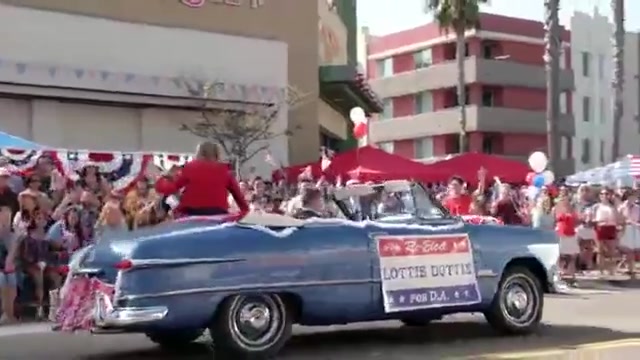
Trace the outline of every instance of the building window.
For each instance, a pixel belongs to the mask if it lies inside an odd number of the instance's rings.
[[[451,148],[450,146],[451,152],[449,153],[453,154],[460,153],[461,147],[459,134],[454,134],[450,136],[451,142]]]
[[[568,95],[566,92],[562,92],[560,96],[560,113],[562,114],[566,114],[567,112],[567,101]]]
[[[602,96],[599,100],[599,119],[600,123],[605,123],[607,119],[607,115],[605,103],[605,100]]]
[[[566,67],[566,51],[563,49],[561,49],[560,52],[560,59],[559,61],[560,69],[565,69]]]
[[[432,65],[433,61],[432,56],[432,52],[431,48],[428,48],[414,53],[414,58],[415,70],[425,68],[431,65]]]
[[[570,137],[566,136],[562,136],[561,139],[561,144],[560,153],[561,159],[566,159],[570,158],[570,151],[569,153],[570,145]]]
[[[419,114],[433,111],[433,97],[431,91],[425,91],[414,95],[414,104],[415,106],[414,110],[414,114]]]
[[[380,115],[381,120],[382,119],[391,119],[393,116],[393,103],[392,99],[388,98],[384,99],[383,100],[383,111]]]
[[[606,141],[602,140],[600,142],[600,164],[604,164],[605,162],[605,142]]]
[[[482,146],[482,152],[486,154],[493,154],[495,151],[494,147],[495,147],[496,136],[486,135],[483,137]]]
[[[602,54],[598,54],[598,75],[599,79],[604,79],[605,67],[605,56]]]
[[[591,153],[590,140],[586,138],[582,140],[582,155],[581,160],[583,164],[589,164],[591,160]]]
[[[586,96],[583,96],[582,101],[582,117],[584,122],[589,122],[590,120],[591,106],[591,102],[590,97]]]
[[[482,92],[482,105],[487,107],[491,107],[495,106],[495,94],[493,90],[491,89],[483,89]]]
[[[483,58],[488,59],[493,59],[495,56],[494,52],[495,46],[492,44],[488,44],[486,43],[482,45],[482,54]]]
[[[589,77],[591,72],[590,70],[591,62],[591,54],[587,52],[583,52],[581,53],[582,61],[582,73],[584,77]]]
[[[418,159],[422,159],[429,158],[433,157],[433,139],[430,137],[424,137],[426,138],[416,139],[414,143],[415,156],[414,158]]]
[[[394,142],[390,141],[391,142],[382,142],[377,144],[379,148],[389,153],[393,153],[394,151]]]
[[[392,58],[386,58],[377,61],[377,75],[380,77],[387,77],[393,75],[393,67]]]
[[[453,107],[456,107],[460,105],[458,99],[458,94],[457,89],[454,88],[452,92],[453,96]],[[468,105],[470,104],[470,91],[468,86],[466,87],[465,88],[465,104]]]

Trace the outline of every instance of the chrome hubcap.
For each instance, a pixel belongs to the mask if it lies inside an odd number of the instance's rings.
[[[272,297],[263,295],[257,295],[255,296],[240,296],[234,300],[230,319],[229,317],[229,323],[232,334],[240,344],[253,350],[270,346],[278,337],[283,328],[281,309],[278,306],[279,303],[275,302]]]
[[[262,333],[266,330],[271,320],[270,310],[263,304],[251,303],[247,303],[242,306],[239,312],[237,321],[241,332],[250,336],[253,337]]]
[[[501,309],[505,317],[511,322],[517,325],[526,325],[534,320],[539,300],[535,297],[534,286],[527,278],[515,277],[510,279],[504,284],[501,305]]]

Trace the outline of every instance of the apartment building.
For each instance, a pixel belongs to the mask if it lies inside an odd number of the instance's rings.
[[[576,171],[584,170],[603,165],[612,161],[611,156],[611,150],[613,138],[612,101],[612,34],[613,28],[607,16],[601,15],[596,11],[592,14],[577,11],[571,18],[571,60],[575,78],[575,89],[573,96],[575,123],[575,137],[573,143],[573,153],[576,160]]]
[[[466,33],[465,62],[467,97],[467,129],[471,151],[504,155],[523,159],[533,151],[546,149],[546,87],[544,61],[544,25],[539,22],[483,13],[480,18],[480,27]],[[411,158],[420,159],[459,152],[459,111],[456,90],[458,78],[454,37],[441,32],[436,22],[419,27],[382,36],[367,36],[367,71],[372,87],[383,100],[384,110],[370,126],[370,141],[391,152]],[[561,167],[570,171],[574,168],[571,143],[576,129],[572,113],[572,93],[574,82],[568,32],[562,28],[562,49],[560,84],[562,95],[559,127],[562,138]]]

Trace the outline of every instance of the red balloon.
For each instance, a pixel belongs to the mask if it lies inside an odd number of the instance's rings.
[[[362,122],[355,124],[353,131],[353,135],[356,139],[360,139],[367,135],[367,124],[363,122]]]
[[[526,175],[525,180],[525,182],[530,185],[532,184],[533,180],[536,175],[536,173],[534,172],[530,172]]]

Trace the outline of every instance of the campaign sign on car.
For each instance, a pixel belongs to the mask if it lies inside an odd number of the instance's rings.
[[[393,312],[473,304],[481,302],[481,298],[475,273],[472,250],[468,236],[463,234],[437,235],[383,235],[376,237],[379,257],[385,312]]]

